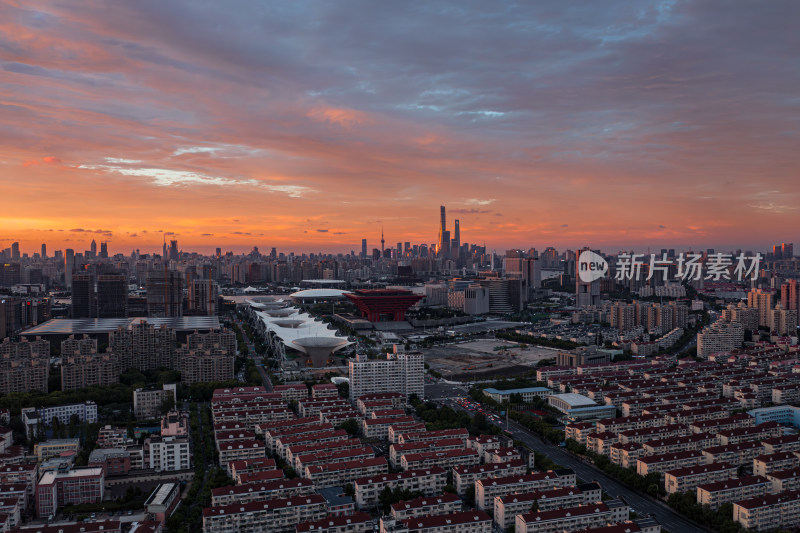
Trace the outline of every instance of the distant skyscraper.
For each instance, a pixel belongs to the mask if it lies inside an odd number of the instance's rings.
[[[576,307],[580,308],[588,306],[595,306],[600,304],[600,279],[589,282],[582,281],[579,274],[578,268],[576,267],[575,273],[576,287]],[[589,250],[589,247],[582,250],[577,250],[574,254],[574,262],[577,266],[579,257],[583,250]]]
[[[102,258],[108,258],[108,251],[107,242],[103,241],[101,243],[99,257]]]
[[[218,287],[217,283],[209,279],[196,279],[189,282],[188,301],[188,309],[190,313],[197,315],[213,316],[216,314],[218,293]]]
[[[98,318],[124,318],[128,317],[127,308],[128,289],[126,276],[122,274],[103,274],[98,276],[97,285],[97,300]]]
[[[11,257],[12,261],[19,261],[20,259],[20,246],[18,242],[14,242],[11,247],[12,253]]]
[[[217,247],[215,251],[216,257],[221,257],[221,248]]]
[[[65,284],[67,288],[72,287],[72,274],[74,270],[75,264],[75,255],[74,250],[68,248],[65,252],[65,263],[64,274]]]
[[[96,318],[95,294],[94,281],[92,274],[88,273],[77,273],[72,275],[72,301],[71,299],[72,318]]]
[[[798,299],[798,280],[794,279],[790,279],[781,285],[781,304],[784,309],[791,310],[800,310]]]
[[[773,306],[773,293],[767,292],[760,289],[751,289],[748,294],[748,307],[759,309],[759,326],[764,327],[771,328],[772,322],[772,317],[771,313]]]
[[[793,243],[782,243],[782,257],[785,259],[791,259],[794,257],[793,248]]]
[[[177,262],[179,258],[178,245],[177,240],[171,240],[169,250],[169,260]]]
[[[90,245],[90,248],[92,257],[97,257],[97,244],[95,240],[93,239]]]
[[[437,252],[441,257],[442,251],[444,250],[445,244],[443,243],[447,242],[449,248],[449,234],[445,241],[446,223],[446,213],[445,206],[440,206],[440,222],[439,237],[437,245]]]
[[[366,260],[367,256],[367,239],[362,239],[361,248],[361,258]]]
[[[179,272],[167,270],[165,266],[163,269],[151,271],[147,273],[146,292],[148,317],[176,317],[183,316],[183,279]]]
[[[445,259],[449,259],[451,256],[451,240],[449,231],[446,230],[442,232],[442,239],[440,245],[441,247],[439,256]]]
[[[460,230],[460,220],[455,218],[454,223],[454,230],[453,241],[455,242],[455,246],[451,246],[451,252],[453,256],[458,256],[461,245]]]
[[[41,246],[41,255],[43,259],[46,258],[47,258],[47,252],[46,245],[44,242]]]

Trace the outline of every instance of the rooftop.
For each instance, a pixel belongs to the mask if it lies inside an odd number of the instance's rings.
[[[583,395],[575,393],[564,393],[562,394],[555,394],[550,396],[551,398],[555,398],[565,402],[570,405],[571,408],[584,407],[590,407],[597,406],[597,403],[589,398]]]
[[[144,321],[157,327],[163,325],[179,331],[186,331],[220,329],[219,317],[197,316],[188,316],[186,317],[158,318],[145,318],[141,317],[131,318],[79,319],[68,319],[62,318],[52,319],[21,333],[25,336],[60,335],[101,334],[117,330],[120,327],[128,329],[133,323]]]
[[[503,395],[519,394],[530,393],[539,393],[550,392],[550,389],[546,387],[529,387],[527,388],[523,388],[503,390],[498,390],[494,388],[488,388],[484,389],[484,393]]]

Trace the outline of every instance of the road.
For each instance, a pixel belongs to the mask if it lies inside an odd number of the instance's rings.
[[[709,531],[697,526],[666,506],[640,493],[629,488],[600,470],[569,453],[557,446],[544,442],[523,427],[510,420],[509,429],[515,439],[520,440],[533,450],[543,454],[559,465],[574,470],[578,478],[585,482],[596,481],[601,485],[602,489],[612,497],[622,497],[636,512],[640,516],[651,514],[666,529],[673,533],[705,533]],[[474,412],[464,409],[454,401],[447,399],[442,402],[454,409],[462,410],[473,416]],[[504,420],[499,426],[504,427]]]
[[[273,386],[268,374],[263,367],[261,363],[262,357],[257,354],[252,340],[243,326],[243,322],[237,318],[236,321],[246,341],[248,349],[248,355],[255,363],[262,380],[264,387],[267,392],[273,392]]]

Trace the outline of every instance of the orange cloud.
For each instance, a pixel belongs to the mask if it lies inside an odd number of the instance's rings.
[[[372,122],[368,114],[364,112],[352,109],[324,107],[320,108],[315,108],[309,111],[306,116],[320,122],[326,122],[330,124],[334,124],[346,128],[351,128],[355,126],[365,125]]]
[[[61,163],[61,159],[51,156],[46,156],[41,159],[41,161],[36,159],[28,160],[24,161],[23,166],[26,167],[35,166],[43,164],[53,165],[57,165]]]

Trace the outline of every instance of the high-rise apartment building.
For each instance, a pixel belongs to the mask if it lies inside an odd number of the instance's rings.
[[[759,310],[756,308],[749,308],[744,302],[740,302],[738,305],[730,304],[727,307],[722,313],[722,318],[727,321],[741,323],[745,331],[752,331],[758,329],[759,317]]]
[[[797,334],[798,316],[798,310],[785,309],[781,304],[778,304],[775,309],[771,309],[771,324],[770,329],[773,334],[782,335],[789,335],[793,336]]]
[[[741,347],[744,340],[744,329],[741,323],[733,322],[728,322],[723,319],[720,319],[705,328],[697,334],[697,353],[699,357],[706,357],[713,353],[729,351]]]
[[[119,371],[113,353],[97,354],[97,341],[86,336],[76,339],[73,335],[61,342],[61,378],[62,390],[74,390],[92,386],[104,386],[119,382]]]
[[[179,272],[170,270],[165,266],[161,269],[149,271],[147,275],[146,289],[148,317],[176,317],[183,316],[183,278]]]
[[[13,242],[11,248],[11,260],[14,261],[19,261],[21,257],[20,250],[20,246],[18,242]]]
[[[72,318],[97,318],[94,278],[92,274],[88,273],[76,273],[72,275],[72,285],[71,314]]]
[[[0,345],[0,394],[8,394],[12,392],[22,392],[37,391],[48,392],[48,387],[50,348],[49,342],[37,337],[35,341],[22,340],[18,342],[12,342],[7,337]]]
[[[748,294],[748,307],[758,309],[759,313],[759,327],[771,328],[772,324],[772,316],[771,312],[773,307],[773,301],[774,293],[761,289],[751,289]]]
[[[69,248],[65,250],[64,262],[64,278],[66,287],[69,288],[71,287],[72,279],[72,274],[74,270],[75,266],[75,255],[74,250]]]
[[[2,262],[0,265],[0,286],[11,287],[22,282],[21,275],[22,272],[20,263],[16,262]]]
[[[177,349],[176,354],[177,370],[181,371],[181,382],[190,384],[200,382],[226,381],[234,379],[234,363],[237,347],[235,335],[231,330],[224,329],[205,333],[195,333],[188,336],[186,345]]]
[[[124,274],[100,274],[97,280],[97,314],[98,318],[126,318],[128,315],[127,309],[128,305],[128,292],[127,279]]]
[[[794,257],[793,248],[793,243],[782,243],[781,249],[782,259],[791,259]]]
[[[520,311],[524,303],[527,290],[522,279],[504,279],[491,278],[478,281],[480,285],[488,289],[489,297],[489,312],[496,314],[505,314]]]
[[[213,316],[217,314],[217,302],[219,290],[216,282],[208,279],[194,279],[189,284],[187,309],[190,314],[194,315]]]
[[[143,320],[133,323],[127,328],[121,327],[109,333],[109,345],[119,365],[119,370],[122,372],[130,368],[144,370],[162,368],[174,368],[176,344],[176,335],[174,330],[165,326],[156,327]]]
[[[781,304],[784,309],[796,310],[800,310],[800,306],[798,306],[798,279],[788,279],[781,286]]]
[[[355,360],[349,361],[350,400],[354,401],[361,396],[366,394],[388,392],[398,392],[405,395],[407,400],[414,393],[420,398],[424,397],[424,357],[422,353],[414,352],[410,353],[388,353],[385,359],[370,360],[364,355],[358,355]]]

